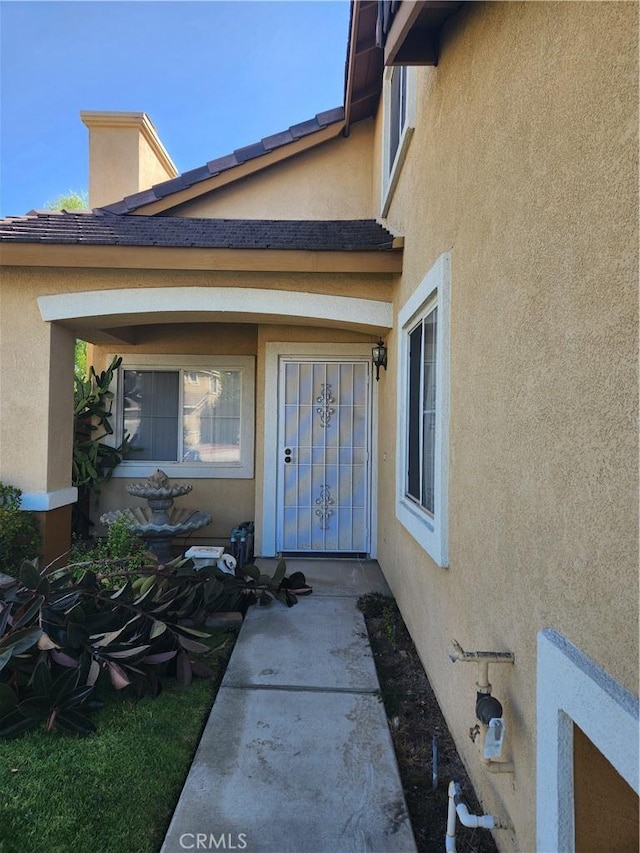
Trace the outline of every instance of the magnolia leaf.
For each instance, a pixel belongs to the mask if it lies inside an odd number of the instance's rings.
[[[52,708],[58,707],[60,705],[64,705],[66,698],[74,692],[78,685],[78,682],[81,674],[79,669],[74,670],[69,669],[58,677],[52,685],[48,693],[48,699]],[[82,686],[80,689],[93,689]]]
[[[51,710],[51,704],[48,697],[42,696],[33,696],[22,701],[17,705],[17,709],[25,716],[31,719],[40,720],[46,719],[50,716]]]
[[[48,580],[46,577],[42,577],[36,589],[37,593],[42,596],[48,596],[50,589],[50,585]]]
[[[247,575],[253,579],[253,580],[258,581],[260,577],[261,573],[259,568],[252,564],[248,564],[243,566],[241,571],[243,575]]]
[[[8,663],[12,656],[12,650],[13,649],[9,648],[4,650],[0,650],[0,672],[4,667]]]
[[[78,659],[72,657],[64,652],[54,648],[51,652],[51,656],[54,661],[62,666],[66,667],[75,668],[79,666],[79,662]]]
[[[19,579],[22,584],[29,589],[36,590],[41,580],[41,576],[39,572],[33,564],[27,561],[22,563],[19,573]]]
[[[201,631],[181,625],[176,626],[176,631],[181,634],[187,634],[191,636],[196,637],[207,639],[211,636],[209,633]]]
[[[155,585],[153,582],[145,590],[144,587],[140,594],[133,602],[134,606],[140,607],[147,598],[153,598],[153,594],[155,593]]]
[[[0,719],[0,738],[10,738],[15,737],[24,732],[35,727],[39,721],[26,717],[17,710],[16,710]]]
[[[209,667],[205,664],[200,661],[196,660],[191,662],[191,666],[193,674],[199,677],[206,678],[213,678],[215,674],[214,670]]]
[[[1,682],[0,683],[0,718],[1,718],[15,708],[18,702],[18,698],[14,691],[7,685]]]
[[[95,726],[91,720],[84,714],[79,711],[66,708],[57,712],[57,722],[63,727],[77,734],[84,735],[92,734],[95,730]]]
[[[182,648],[196,653],[205,653],[209,651],[209,647],[203,643],[199,643],[181,635],[178,635],[178,639],[180,644]]]
[[[14,630],[28,624],[39,612],[43,600],[42,596],[39,595],[31,601],[26,604],[16,612],[13,618],[13,628]]]
[[[177,665],[176,669],[178,685],[184,687],[191,683],[192,677],[192,668],[190,660],[187,653],[183,651],[177,656]]]
[[[35,696],[46,696],[49,692],[51,688],[52,682],[51,674],[47,662],[46,658],[41,658],[35,667],[29,683]]]
[[[33,627],[31,628],[25,628],[18,631],[7,634],[0,641],[0,646],[3,650],[10,647],[13,655],[18,655],[35,645],[41,636],[42,632],[39,627]]]
[[[5,632],[5,630],[8,623],[11,612],[11,605],[7,604],[3,606],[0,602],[0,638]]]
[[[159,620],[154,620],[150,633],[150,638],[151,640],[155,639],[163,634],[167,629],[167,624]]]
[[[116,630],[102,634],[91,635],[91,639],[96,641],[92,644],[97,647],[104,647],[108,645],[116,639],[129,627],[138,620],[143,618],[141,614],[138,614],[131,618],[122,626]]]
[[[112,683],[115,689],[120,690],[126,687],[130,684],[130,681],[122,668],[114,662],[108,661],[107,665]]]
[[[94,659],[92,659],[86,681],[86,684],[92,686],[95,684],[100,673],[100,665],[98,661]]]
[[[155,585],[156,579],[154,575],[150,575],[150,576],[144,579],[142,584],[140,588],[140,593],[144,595],[145,593]]]
[[[112,651],[105,653],[105,656],[111,659],[126,659],[135,657],[140,655],[150,648],[149,644],[118,651]]]
[[[273,585],[277,588],[279,587],[286,574],[286,562],[281,559],[278,564],[275,572],[273,576],[272,581]]]
[[[47,633],[43,632],[41,636],[38,641],[37,646],[39,650],[44,651],[48,651],[54,649],[59,649],[60,647],[51,639]]]
[[[110,598],[115,601],[121,598],[124,600],[129,600],[131,596],[132,586],[130,581],[126,581],[126,583],[115,592]]]
[[[95,572],[90,570],[85,571],[80,580],[79,585],[84,588],[90,589],[94,589],[98,588],[99,584],[97,576]]]
[[[60,697],[60,707],[66,710],[77,707],[86,703],[86,701],[93,692],[93,686],[81,685],[66,693]]]
[[[84,626],[71,621],[67,627],[68,644],[75,649],[79,649],[83,647],[89,638],[88,632]]]
[[[142,663],[153,665],[164,663],[170,660],[177,655],[177,650],[171,650],[169,651],[161,652],[146,656],[142,661]]]

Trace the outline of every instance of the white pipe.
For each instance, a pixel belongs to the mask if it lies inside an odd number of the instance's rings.
[[[445,842],[445,847],[446,853],[456,853],[455,833],[456,819],[456,807],[454,797],[457,792],[458,786],[454,781],[450,781],[448,788],[448,805],[447,826]]]
[[[508,824],[491,815],[476,815],[470,814],[466,805],[461,799],[461,790],[459,784],[452,780],[449,784],[448,791],[448,803],[447,826],[445,845],[446,853],[456,853],[455,831],[456,825],[456,817],[461,823],[464,827],[492,829],[499,828],[508,828]]]
[[[490,815],[474,815],[469,813],[467,806],[463,803],[457,803],[456,808],[457,816],[463,826],[471,828],[480,828],[491,829],[496,828],[496,819]]]

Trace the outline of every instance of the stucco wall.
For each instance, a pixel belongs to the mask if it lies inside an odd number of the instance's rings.
[[[142,113],[82,111],[81,118],[89,130],[89,207],[97,207],[117,201],[124,197],[176,176],[176,169],[148,117]]]
[[[236,218],[293,219],[360,219],[374,216],[371,179],[372,167],[372,139],[374,128],[372,120],[366,120],[353,126],[348,140],[341,136],[244,180],[222,188],[209,195],[172,209],[171,215]]]
[[[225,544],[232,527],[245,520],[256,520],[259,526],[262,515],[263,470],[263,435],[265,415],[264,374],[264,346],[269,341],[350,342],[370,341],[373,337],[343,330],[312,328],[300,326],[189,323],[184,324],[140,326],[136,329],[136,346],[119,345],[116,350],[119,355],[150,353],[159,354],[256,355],[256,446],[255,479],[208,479],[186,478],[194,487],[192,492],[181,500],[181,506],[208,511],[213,517],[212,523],[200,530],[190,539],[190,543]],[[130,498],[125,487],[136,479],[116,477],[103,488],[99,508],[93,512],[96,523],[100,514],[109,510],[143,503]],[[92,346],[91,358],[98,371],[104,369],[114,353],[114,346]],[[105,533],[99,523],[96,528],[98,533]],[[258,530],[257,546],[260,541]]]
[[[0,478],[30,492],[41,494],[71,486],[72,398],[73,344],[76,336],[95,342],[89,359],[98,370],[106,368],[108,353],[125,353],[257,355],[257,381],[262,381],[257,323],[246,323],[242,303],[228,325],[216,321],[216,300],[206,314],[178,314],[181,288],[246,287],[296,293],[332,296],[379,300],[386,304],[391,299],[392,277],[357,273],[299,273],[248,271],[129,270],[35,267],[8,267],[3,269],[0,337],[2,412],[0,423]],[[226,537],[233,523],[255,517],[255,480],[219,480],[197,483],[191,498],[212,512],[215,522],[201,533],[208,538]],[[269,326],[284,341],[292,333],[296,340],[360,340],[372,338],[354,331],[327,329],[332,323],[320,314],[312,321],[292,317],[289,327]],[[132,314],[145,288],[174,288],[176,310],[155,313],[151,302],[147,314]],[[96,518],[104,511],[129,503],[122,480],[117,478],[103,492]],[[67,319],[60,323],[44,322],[38,306],[38,297],[61,296]],[[93,292],[100,296],[96,303],[99,316],[74,319],[79,294]],[[275,299],[271,323],[282,311]],[[33,370],[28,357],[37,352],[37,370]],[[105,326],[111,336],[108,343],[101,343]],[[261,388],[256,388],[259,401],[265,397]],[[258,424],[263,413],[257,412]],[[72,499],[65,493],[64,502]]]
[[[104,369],[114,354],[121,355],[151,353],[161,355],[167,354],[196,355],[256,355],[257,330],[254,325],[187,324],[138,326],[135,346],[127,344],[92,347],[92,358],[97,371]],[[198,530],[190,539],[190,544],[224,544],[232,527],[245,520],[253,520],[255,479],[203,479],[182,477],[193,485],[193,492],[182,498],[177,506],[202,510],[212,515],[212,523]],[[99,507],[92,512],[97,534],[105,534],[105,529],[99,523],[99,516],[107,511],[128,506],[144,505],[144,501],[132,499],[125,487],[132,482],[140,482],[140,477],[123,478],[119,475],[113,478],[102,490]]]
[[[38,310],[35,288],[28,270],[3,270],[0,293],[0,479],[26,492],[42,493],[70,487],[71,473],[63,448],[70,445],[73,427],[73,359],[74,337],[68,330],[43,323]],[[56,442],[49,442],[49,434],[40,427],[51,419],[56,425]]]
[[[510,815],[518,834],[496,833],[502,849],[535,850],[535,747],[536,631],[553,626],[631,692],[637,692],[637,325],[637,5],[624,3],[470,3],[446,26],[438,68],[418,69],[417,125],[387,221],[405,237],[404,272],[396,294],[399,309],[442,252],[451,251],[450,569],[438,568],[394,517],[396,371],[391,367],[380,379],[380,502],[379,555],[485,808]],[[515,775],[489,776],[466,734],[474,720],[476,666],[448,661],[453,637],[468,649],[510,650],[516,654],[516,667],[490,667],[490,679],[505,708]],[[395,352],[396,334],[388,336],[390,354]]]

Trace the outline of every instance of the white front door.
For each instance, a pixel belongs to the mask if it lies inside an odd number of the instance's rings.
[[[279,385],[277,534],[277,550],[287,552],[325,552],[368,553],[370,549],[370,368],[367,360],[324,360],[281,357],[279,365]]]

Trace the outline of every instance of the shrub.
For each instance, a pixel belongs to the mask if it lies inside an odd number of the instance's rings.
[[[74,573],[76,577],[89,570],[99,573],[108,569],[113,572],[112,585],[124,582],[124,577],[141,571],[152,558],[144,543],[124,516],[120,516],[114,523],[109,526],[106,538],[89,540],[76,539],[69,556],[69,562],[75,566]],[[121,569],[121,575],[117,574]]]
[[[111,424],[113,397],[110,387],[114,375],[122,361],[121,357],[115,356],[106,371],[97,374],[92,365],[87,378],[81,373],[76,373],[74,379],[74,433],[72,471],[72,484],[78,488],[78,501],[74,506],[73,527],[74,533],[84,539],[88,538],[91,525],[90,514],[90,495],[98,497],[103,484],[109,481],[115,468],[132,448],[126,434],[118,447],[103,443],[102,439],[115,433]]]
[[[19,488],[0,483],[0,571],[15,576],[23,560],[30,560],[37,557],[41,543],[41,537],[37,518],[31,513],[20,509],[22,492]]]

